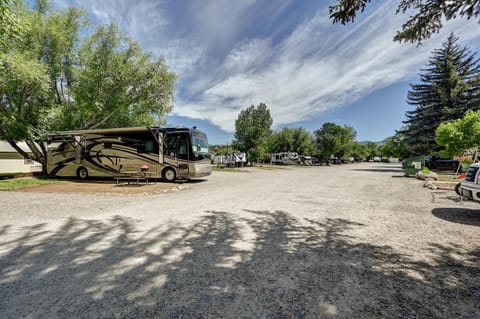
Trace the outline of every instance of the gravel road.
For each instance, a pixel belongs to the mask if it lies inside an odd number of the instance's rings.
[[[0,318],[480,318],[480,204],[460,201],[453,191],[429,190],[418,180],[404,177],[398,164],[365,163],[324,167],[265,169],[247,169],[241,172],[216,171],[207,180],[184,184],[181,191],[143,196],[120,196],[80,193],[0,192]]]

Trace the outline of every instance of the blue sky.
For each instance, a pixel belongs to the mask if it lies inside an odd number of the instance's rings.
[[[172,125],[196,126],[206,132],[211,144],[224,144],[232,140],[235,120],[242,109],[264,102],[270,109],[274,122],[273,129],[302,126],[310,131],[320,128],[326,121],[352,125],[357,131],[357,141],[378,141],[392,135],[401,126],[405,111],[412,108],[404,102],[410,84],[418,82],[418,69],[425,65],[432,49],[439,48],[452,30],[460,38],[460,42],[474,51],[480,51],[480,26],[477,20],[458,19],[447,22],[441,32],[418,47],[414,44],[400,44],[391,40],[409,15],[394,15],[399,1],[376,1],[350,25],[331,24],[327,7],[336,1],[302,0],[240,0],[138,0],[133,2],[125,0],[54,0],[54,4],[61,9],[73,5],[84,9],[93,21],[93,26],[115,22],[121,30],[139,43],[145,51],[164,57],[167,63],[179,76],[176,89],[176,99],[173,113],[168,116],[168,123]]]

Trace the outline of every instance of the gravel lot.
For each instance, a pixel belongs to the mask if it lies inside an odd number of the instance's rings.
[[[421,181],[405,177],[397,164],[365,163],[325,167],[266,169],[251,169],[246,172],[215,171],[206,181],[184,184],[179,191],[154,194],[147,192],[135,196],[88,193],[42,192],[32,189],[27,192],[0,192],[0,318],[372,318],[480,318],[480,205],[474,202],[463,202],[451,191],[425,189]]]

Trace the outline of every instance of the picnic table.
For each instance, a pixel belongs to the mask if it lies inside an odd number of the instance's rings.
[[[152,172],[131,171],[127,171],[122,173],[125,175],[115,177],[117,184],[117,186],[122,185],[128,184],[129,185],[131,183],[137,185],[142,185],[139,183],[143,182],[145,185],[149,184],[150,180],[152,180],[153,176]],[[127,183],[120,184],[120,181],[124,181]],[[155,179],[153,179],[153,183],[155,183]]]

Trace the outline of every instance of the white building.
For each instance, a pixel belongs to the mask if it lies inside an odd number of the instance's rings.
[[[39,163],[30,159],[26,159],[13,148],[8,142],[0,140],[0,173],[27,173],[42,172],[42,165]],[[16,144],[23,150],[30,153],[30,149],[28,147],[25,142],[20,142]]]

